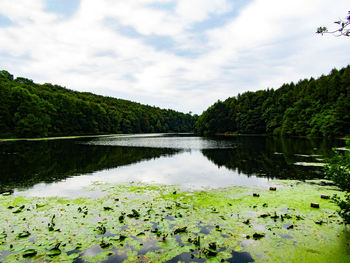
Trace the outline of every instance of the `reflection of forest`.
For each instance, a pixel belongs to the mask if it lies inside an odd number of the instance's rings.
[[[155,158],[176,154],[179,150],[164,149],[158,148],[141,148],[102,146],[84,145],[72,140],[55,140],[51,141],[35,141],[8,142],[0,144],[0,191],[4,192],[14,188],[27,188],[41,182],[48,183],[64,179],[71,176],[95,172],[101,170],[113,168]]]
[[[269,137],[238,137],[230,139],[236,141],[236,148],[232,149],[208,149],[202,150],[203,155],[219,167],[223,166],[232,170],[236,170],[249,176],[256,175],[260,177],[284,179],[303,179],[322,178],[322,168],[301,166],[293,165],[297,162],[319,162],[316,156],[312,157],[306,157],[295,155],[299,153],[311,155],[321,155],[328,158],[332,153],[331,147],[342,142],[331,142],[324,140],[292,139]]]
[[[176,154],[180,150],[159,148],[146,148],[90,145],[84,144],[84,139],[74,140],[30,141],[4,142],[0,143],[0,191],[5,191],[15,188],[27,188],[41,182],[48,183],[64,179],[71,176],[80,175],[131,164],[142,161]],[[203,155],[216,165],[225,167],[247,175],[255,175],[268,178],[293,179],[307,179],[321,177],[321,168],[297,166],[293,164],[297,162],[317,162],[316,157],[306,158],[295,154],[314,154],[329,157],[332,153],[331,146],[344,146],[342,141],[330,142],[323,140],[289,139],[262,137],[231,137],[229,138],[220,138],[220,140],[229,140],[229,146],[234,144],[235,148],[225,149],[208,149],[202,150]]]

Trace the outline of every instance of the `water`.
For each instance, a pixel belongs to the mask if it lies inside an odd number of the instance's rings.
[[[131,182],[138,182],[164,184],[177,184],[186,189],[199,189],[231,186],[262,187],[270,184],[273,179],[307,179],[322,178],[322,168],[318,166],[326,158],[332,155],[331,147],[342,147],[345,142],[335,140],[331,141],[321,140],[269,138],[261,137],[202,138],[188,134],[182,135],[160,134],[148,134],[144,135],[135,135],[38,141],[12,141],[0,143],[0,192],[11,191],[15,194],[24,194],[32,196],[98,196],[99,193],[86,191],[86,187],[97,181],[114,183]]]

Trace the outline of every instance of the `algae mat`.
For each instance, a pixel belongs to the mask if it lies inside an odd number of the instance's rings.
[[[105,196],[99,199],[87,198],[72,199],[60,198],[36,198],[17,196],[0,196],[0,262],[186,262],[350,262],[349,236],[346,228],[336,213],[336,206],[330,201],[319,198],[321,194],[332,195],[338,191],[322,186],[290,181],[277,187],[277,191],[237,187],[193,192],[183,191],[175,186],[148,185],[131,183],[122,185],[96,184],[90,189],[103,191]],[[310,208],[310,202],[319,202],[320,208]],[[253,192],[259,193],[260,197],[252,196]]]

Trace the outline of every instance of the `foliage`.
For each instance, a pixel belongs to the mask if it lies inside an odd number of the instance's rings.
[[[272,89],[262,90],[254,92],[246,92],[235,97],[229,98],[224,101],[219,101],[204,111],[195,124],[195,130],[198,134],[207,136],[226,132],[242,134],[261,134],[293,136],[328,137],[341,136],[350,134],[350,65],[340,70],[333,69],[328,76],[322,76],[317,79],[312,78],[301,80],[297,83],[284,84],[277,90]]]
[[[59,136],[93,134],[156,132],[189,132],[193,130],[194,122],[195,118],[189,114],[180,113],[170,109],[166,110],[125,100],[106,97],[84,92],[78,92],[67,89],[57,85],[47,84],[40,85],[35,83],[31,80],[20,77],[14,79],[12,75],[3,69],[0,73],[0,135],[2,138]]]
[[[345,153],[339,153],[339,152],[335,150],[335,156],[328,160],[328,163],[326,167],[325,166],[325,171],[326,175],[336,183],[336,185],[344,191],[350,192],[350,151],[347,150],[343,152]],[[350,146],[350,143],[348,143],[348,146]]]
[[[336,195],[332,198],[339,207],[340,208],[339,213],[339,214],[343,219],[346,224],[350,224],[350,195],[348,192],[345,197],[345,199],[343,199]]]
[[[339,34],[336,36],[343,36],[350,37],[350,30],[348,27],[350,24],[350,12],[349,10],[348,15],[345,19],[341,19],[337,21],[334,22],[334,23],[339,25],[339,28],[335,30],[331,31],[329,31],[327,27],[324,26],[318,27],[316,33],[321,34],[327,33],[334,34]]]
[[[336,195],[333,199],[338,205],[340,209],[340,215],[344,218],[345,223],[350,224],[350,150],[343,151],[345,153],[340,153],[335,150],[335,155],[333,158],[329,159],[327,164],[325,168],[325,172],[328,177],[342,190],[346,192],[346,196],[345,199],[342,199],[337,196]],[[350,142],[348,142],[348,147],[350,146]]]

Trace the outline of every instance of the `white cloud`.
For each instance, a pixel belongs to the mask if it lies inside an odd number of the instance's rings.
[[[202,32],[191,30],[196,23],[210,21],[214,18],[227,14],[236,8],[235,1],[223,0],[216,1],[202,0],[178,0],[173,9],[154,8],[155,0],[114,1],[110,0],[82,0],[79,10],[70,18],[58,20],[58,15],[45,12],[45,0],[22,1],[1,0],[0,5],[0,13],[12,20],[14,24],[9,27],[0,27],[0,56],[3,68],[18,76],[25,76],[40,82],[49,82],[62,85],[72,89],[87,91],[138,101],[142,103],[168,108],[199,113],[218,99],[223,99],[248,90],[255,90],[270,87],[278,88],[284,82],[296,81],[300,78],[315,76],[328,72],[331,68],[345,66],[349,61],[350,56],[348,51],[349,39],[326,36],[322,37],[315,34],[316,27],[325,24],[330,24],[340,16],[347,15],[347,1],[339,0],[336,4],[329,0],[292,1],[264,0],[253,0],[221,27]],[[129,37],[118,31],[118,28],[106,26],[106,18],[112,18],[121,25],[131,27],[143,37],[155,35],[167,36],[174,40],[175,47],[160,49],[145,43],[141,37]],[[200,51],[199,55],[194,56],[178,55],[175,50],[182,50],[190,53]]]

